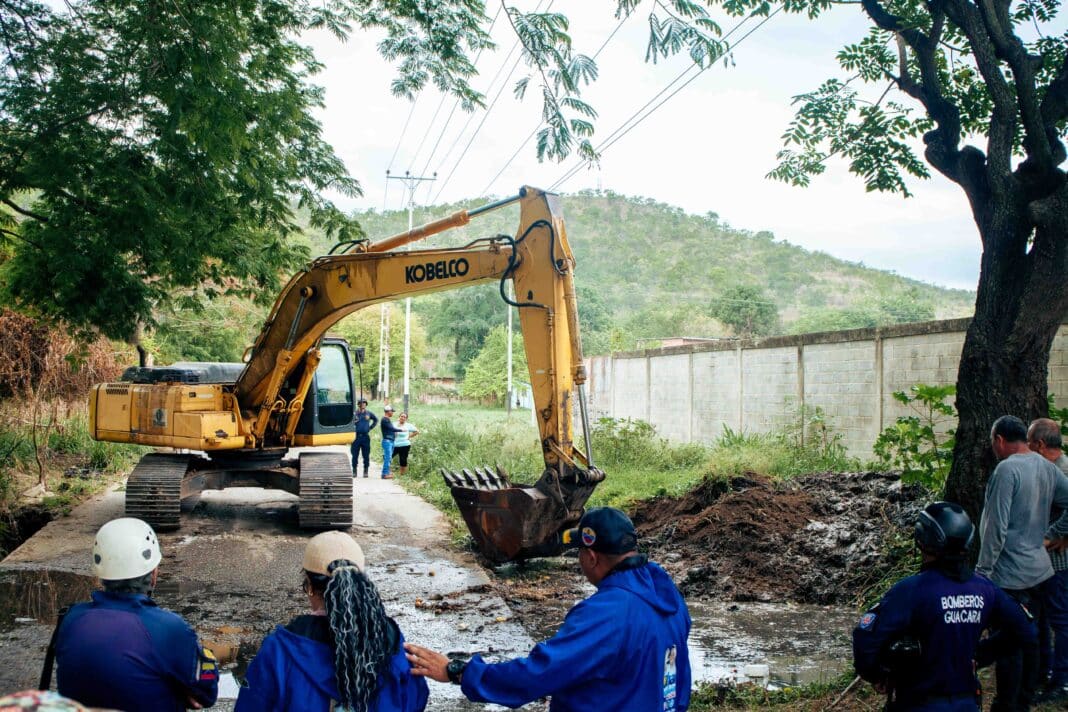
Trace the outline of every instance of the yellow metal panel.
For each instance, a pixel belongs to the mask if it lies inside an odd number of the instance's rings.
[[[173,402],[173,411],[180,412],[217,411],[222,409],[222,387],[217,384],[190,384],[169,386],[169,395]]]
[[[125,443],[129,443],[134,442],[132,435],[129,430],[122,431],[112,430],[107,430],[95,429],[93,438],[99,441]]]
[[[131,385],[126,383],[107,383],[96,386],[90,398],[91,415],[92,419],[90,426],[93,431],[119,431],[127,433],[127,437],[119,442],[128,442],[128,434],[131,428]]]
[[[307,435],[297,434],[294,438],[293,445],[297,447],[326,446],[324,445],[349,445],[354,441],[355,437],[354,433],[336,433],[332,434]]]

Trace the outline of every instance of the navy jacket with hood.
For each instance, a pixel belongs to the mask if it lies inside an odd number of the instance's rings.
[[[977,710],[978,686],[975,669],[991,663],[997,657],[1012,652],[1025,643],[1034,643],[1036,632],[1020,605],[987,578],[969,571],[954,577],[928,564],[922,571],[895,584],[877,605],[864,614],[853,633],[854,666],[860,676],[873,683],[891,684],[896,698],[886,709],[932,712],[938,711]],[[893,661],[890,646],[907,636],[921,644],[917,657],[907,659],[907,670],[895,670],[902,663]],[[983,630],[997,630],[996,634],[982,639]]]
[[[551,712],[610,711],[660,712],[688,710],[691,680],[687,643],[691,622],[684,600],[667,573],[655,563],[640,563],[636,567],[616,571],[603,578],[596,593],[573,607],[555,636],[535,646],[528,657],[490,665],[477,655],[467,664],[462,677],[462,691],[471,700],[515,707],[551,695]]]
[[[325,616],[298,616],[286,627],[278,626],[264,641],[260,650],[249,666],[244,687],[240,691],[234,712],[327,712],[332,709],[331,703],[340,697],[336,684],[333,647],[329,641],[329,628]],[[378,694],[372,699],[369,709],[373,712],[420,712],[426,708],[429,687],[423,678],[413,676],[403,650],[403,636],[393,623],[396,642],[394,653],[378,676],[377,686]]]

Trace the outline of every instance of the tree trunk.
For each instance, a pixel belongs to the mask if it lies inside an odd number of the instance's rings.
[[[996,463],[990,445],[990,430],[994,420],[1003,415],[1016,415],[1026,422],[1048,415],[1047,381],[1050,350],[1058,329],[1068,310],[1068,258],[1068,191],[1063,185],[1040,203],[1015,207],[1000,205],[979,207],[976,212],[984,246],[975,315],[967,331],[958,373],[956,401],[959,417],[952,467],[946,485],[946,499],[960,503],[978,524],[984,501],[986,483]]]

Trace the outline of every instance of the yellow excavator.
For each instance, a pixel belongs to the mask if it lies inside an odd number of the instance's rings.
[[[127,369],[120,382],[98,384],[90,393],[90,426],[94,439],[177,449],[179,453],[146,454],[128,477],[125,512],[166,530],[179,527],[181,507],[192,505],[203,490],[245,486],[279,489],[298,495],[299,525],[310,529],[349,528],[353,518],[352,472],[346,453],[301,451],[296,457],[286,457],[290,448],[351,443],[354,437],[353,367],[348,343],[325,335],[330,327],[353,311],[398,298],[497,281],[502,299],[518,309],[545,467],[535,485],[512,484],[504,471],[487,467],[442,473],[480,551],[491,561],[500,562],[550,555],[559,551],[559,533],[578,522],[590,493],[605,474],[594,466],[588,440],[583,453],[574,445],[572,416],[576,397],[584,433],[589,433],[584,386],[585,381],[573,274],[575,265],[557,195],[526,186],[515,196],[438,220],[376,242],[363,240],[341,243],[293,277],[280,294],[243,364],[178,363],[167,367]],[[470,222],[473,218],[515,203],[520,205],[520,225],[515,237],[501,235],[475,240],[461,247],[400,251],[401,247]],[[514,283],[513,300],[504,288],[508,279]]]

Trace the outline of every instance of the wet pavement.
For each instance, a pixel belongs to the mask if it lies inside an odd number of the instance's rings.
[[[164,556],[156,598],[161,605],[181,613],[219,657],[225,670],[240,679],[266,633],[305,610],[306,597],[300,591],[300,560],[309,536],[296,526],[296,497],[281,492],[237,487],[223,492],[206,492],[192,511],[183,514],[181,531],[160,535]],[[473,557],[448,550],[448,525],[435,509],[392,482],[374,478],[354,480],[356,503],[353,533],[366,552],[369,574],[378,587],[386,606],[409,640],[449,653],[504,659],[527,653],[545,626],[527,611],[529,634]],[[123,513],[123,494],[120,487],[80,506],[68,517],[55,520],[0,563],[0,660],[0,692],[34,687],[57,610],[87,598],[96,585],[90,574],[88,552],[98,526]],[[848,610],[810,606],[690,602],[694,631],[690,641],[695,680],[739,679],[748,663],[768,663],[773,684],[792,684],[830,678],[848,662],[848,634],[855,614]],[[466,703],[455,686],[431,682],[430,710],[455,711],[502,708]],[[231,697],[237,688],[228,676],[225,682]],[[533,704],[522,709],[541,710],[545,705]]]

